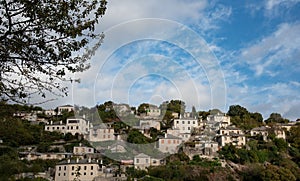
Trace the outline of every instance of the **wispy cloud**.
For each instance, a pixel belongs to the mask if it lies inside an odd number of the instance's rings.
[[[292,65],[298,64],[298,57],[300,50],[299,43],[300,45],[300,38],[298,35],[300,31],[300,23],[291,24],[285,23],[280,25],[276,31],[267,37],[265,37],[246,48],[242,50],[240,58],[241,62],[245,60],[250,67],[255,73],[256,76],[266,75],[273,76],[278,74],[274,71],[274,67],[278,67],[282,66],[283,67],[287,65]]]

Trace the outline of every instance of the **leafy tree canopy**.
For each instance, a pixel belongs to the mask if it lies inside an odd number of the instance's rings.
[[[94,33],[95,27],[99,19],[105,13],[107,1],[103,0],[72,0],[66,1],[56,0],[52,1],[44,0],[6,0],[0,2],[0,12],[1,16],[0,23],[0,67],[1,71],[0,76],[0,98],[6,100],[10,100],[24,103],[33,94],[38,94],[45,98],[47,92],[62,96],[68,92],[67,88],[61,84],[64,81],[73,81],[67,74],[86,70],[89,66],[87,61],[102,42],[103,34]],[[92,49],[87,49],[91,40],[99,37],[99,42],[93,45]]]
[[[231,122],[238,127],[239,127],[245,130],[249,130],[255,127],[261,126],[263,123],[263,118],[261,114],[256,112],[254,113],[249,112],[247,109],[239,105],[234,105],[230,106],[228,111],[227,113],[231,118]]]
[[[288,123],[289,121],[288,119],[282,118],[281,114],[277,113],[271,113],[268,119],[264,121],[268,124],[275,123]]]

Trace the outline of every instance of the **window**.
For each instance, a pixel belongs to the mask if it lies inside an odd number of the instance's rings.
[[[93,170],[93,166],[91,166],[91,170]]]
[[[182,121],[182,124],[185,124],[185,121]]]
[[[64,170],[66,170],[66,166],[64,166]]]
[[[47,127],[47,130],[49,130],[49,127]]]
[[[58,173],[58,176],[60,176],[60,173]]]
[[[103,133],[106,133],[106,130],[104,128]]]
[[[91,172],[90,175],[93,175],[93,172]]]
[[[71,131],[73,128],[73,126],[71,126]]]
[[[139,163],[139,159],[136,159],[136,163]]]
[[[71,175],[74,175],[74,172],[72,172]]]
[[[188,130],[190,130],[190,127],[188,127]]]
[[[195,124],[195,121],[193,121],[193,124]]]
[[[76,126],[76,129],[79,129],[79,126]]]
[[[190,121],[188,121],[188,124],[190,124]]]
[[[171,144],[171,140],[168,140],[168,144]]]
[[[74,166],[72,166],[72,170],[74,170]]]
[[[161,140],[161,144],[164,144],[164,140]]]
[[[86,172],[84,172],[84,175],[86,175]]]
[[[88,169],[87,168],[87,166],[84,166],[84,170]]]
[[[146,159],[146,163],[148,163],[148,161],[150,160]]]
[[[65,129],[65,127],[62,127],[62,129]]]
[[[179,121],[177,121],[177,124],[179,124]]]
[[[64,173],[64,176],[66,176],[66,173]]]
[[[173,140],[173,144],[176,144],[176,140]]]
[[[61,171],[61,167],[59,165],[59,171]]]
[[[104,134],[103,137],[104,140],[106,138]]]
[[[110,135],[108,135],[108,138],[110,138]]]
[[[59,127],[57,127],[57,130],[59,130]]]
[[[69,130],[69,126],[67,126],[68,131]]]

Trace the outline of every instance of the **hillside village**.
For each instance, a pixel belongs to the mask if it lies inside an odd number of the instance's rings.
[[[16,172],[12,175],[6,175],[11,179],[40,178],[57,181],[68,180],[129,180],[135,178],[149,179],[176,180],[172,177],[168,179],[153,173],[157,169],[163,170],[176,163],[180,166],[185,165],[197,165],[206,168],[220,168],[215,175],[228,171],[227,177],[221,180],[247,180],[245,174],[243,177],[239,175],[245,163],[261,163],[264,169],[271,169],[268,165],[276,165],[275,157],[281,156],[293,160],[293,169],[288,172],[290,180],[300,180],[299,160],[300,156],[299,149],[299,139],[292,134],[298,134],[300,120],[288,121],[276,113],[272,113],[268,119],[264,121],[259,113],[250,113],[244,108],[240,106],[231,106],[228,113],[223,113],[217,109],[197,112],[193,106],[192,112],[186,112],[184,102],[178,100],[172,101],[163,103],[159,106],[143,103],[137,108],[124,104],[117,104],[110,101],[92,108],[65,105],[49,110],[31,107],[26,110],[18,109],[10,110],[11,117],[3,120],[18,119],[27,124],[41,127],[40,134],[44,134],[49,141],[43,140],[36,144],[29,145],[20,143],[14,146],[10,143],[6,144],[8,139],[5,133],[0,133],[1,149],[6,150],[16,147],[18,159],[28,165],[39,160],[53,160],[46,169],[38,169],[34,171],[30,165],[27,172]],[[199,178],[217,179],[208,172],[205,176],[198,173]],[[272,155],[267,155],[268,149],[277,149],[273,152],[269,151]],[[277,164],[276,170],[280,171],[282,165]],[[2,108],[10,105],[2,104]],[[197,179],[197,174],[192,177]],[[242,118],[248,116],[247,120]]]

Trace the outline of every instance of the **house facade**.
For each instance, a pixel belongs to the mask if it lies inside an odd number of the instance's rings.
[[[96,126],[91,129],[87,137],[87,140],[93,142],[99,142],[112,140],[116,140],[116,138],[114,130],[110,125],[102,124],[97,126]]]
[[[164,153],[168,153],[173,154],[177,152],[180,146],[183,141],[182,138],[174,136],[166,133],[164,137],[159,137],[158,141],[157,142],[157,147],[160,151]]]
[[[51,120],[50,124],[45,125],[45,131],[55,131],[60,132],[64,134],[70,133],[73,135],[77,134],[75,133],[86,135],[84,134],[88,134],[90,127],[91,126],[89,122],[82,118],[69,118],[66,120],[66,124],[63,124],[62,121],[54,123]]]
[[[55,167],[55,181],[71,181],[76,179],[77,178],[81,180],[82,181],[90,181],[92,180],[99,175],[100,166],[99,165],[98,161],[89,159],[78,160],[80,159],[72,160],[68,159],[68,160],[58,163]]]

